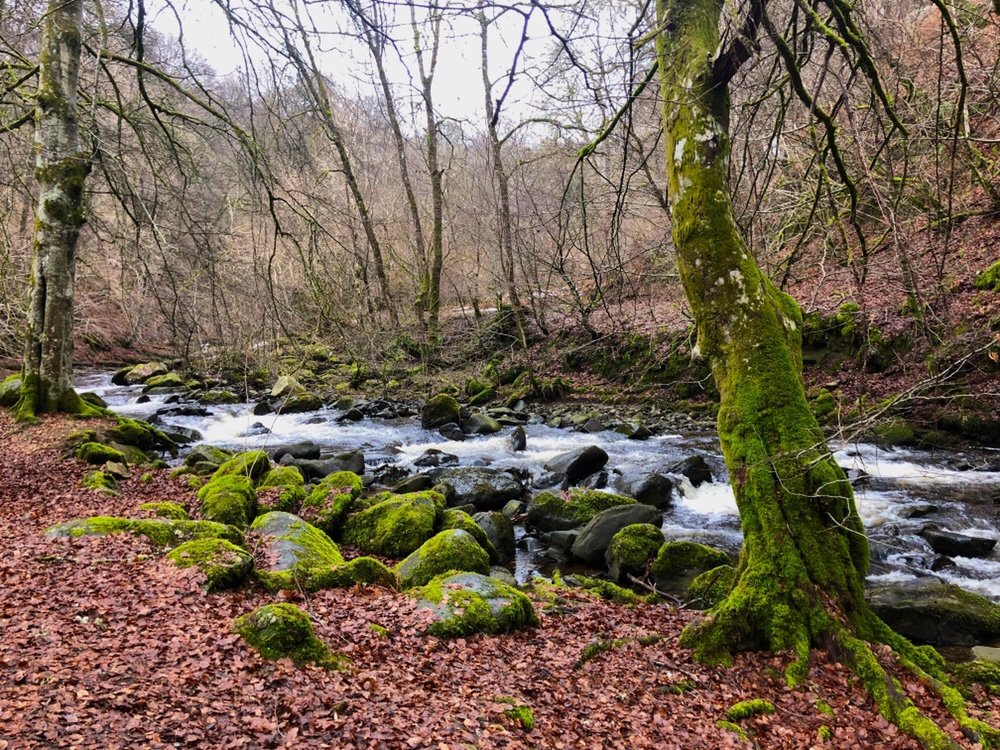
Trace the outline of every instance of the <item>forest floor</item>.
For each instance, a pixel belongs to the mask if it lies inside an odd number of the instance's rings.
[[[46,542],[44,530],[57,522],[92,515],[142,516],[140,503],[170,500],[194,509],[195,493],[165,471],[152,472],[151,481],[125,480],[116,498],[79,487],[86,467],[61,453],[59,441],[81,423],[51,417],[34,426],[18,426],[0,409],[0,443],[3,447],[0,499],[0,749],[49,748],[301,747],[306,748],[740,748],[913,748],[917,745],[884,720],[847,670],[816,653],[806,682],[793,691],[780,678],[788,656],[755,653],[738,656],[731,668],[700,666],[676,641],[681,630],[699,614],[666,605],[623,607],[568,588],[557,602],[533,595],[541,627],[515,635],[444,640],[420,635],[423,619],[407,595],[375,587],[276,597],[258,588],[208,595],[201,590],[195,568],[180,572],[147,540],[126,535]],[[234,618],[282,597],[310,613],[319,637],[354,663],[342,673],[263,660],[231,632]],[[884,652],[881,657],[921,707],[965,747],[972,747],[929,690],[894,667]],[[733,703],[760,698],[774,702],[776,712],[741,721],[747,742],[720,724]],[[969,712],[1000,726],[1000,698],[981,698]],[[530,707],[533,729],[506,713],[514,707]],[[610,646],[586,660],[585,651],[598,642]],[[820,740],[821,727],[829,727],[831,738]]]

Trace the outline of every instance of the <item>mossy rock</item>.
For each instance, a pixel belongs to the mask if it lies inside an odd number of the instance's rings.
[[[275,466],[266,474],[262,476],[257,485],[257,515],[272,511],[281,511],[293,513],[298,513],[301,505],[307,495],[303,477],[300,471],[295,466]]]
[[[90,536],[102,536],[119,533],[132,533],[144,536],[153,543],[162,546],[173,546],[193,539],[212,538],[221,538],[240,546],[245,546],[245,538],[242,532],[235,527],[209,521],[188,521],[169,519],[136,519],[102,516],[74,520],[61,523],[47,529],[45,538],[52,540]]]
[[[197,566],[206,579],[204,586],[206,592],[211,593],[238,587],[247,580],[253,568],[253,557],[246,551],[226,540],[217,538],[208,538],[187,541],[168,553],[167,558],[178,567],[182,569]]]
[[[227,405],[241,403],[241,399],[235,394],[229,391],[223,390],[212,390],[201,394],[198,398],[198,403],[206,406]]]
[[[495,400],[496,394],[492,386],[485,389],[468,398],[468,404],[470,407],[483,406]]]
[[[438,533],[396,566],[395,570],[404,589],[425,585],[436,576],[452,571],[463,571],[489,574],[490,561],[488,554],[471,534],[461,529],[451,529]]]
[[[84,402],[99,409],[106,410],[108,406],[107,402],[97,394],[92,392],[84,392],[79,394],[80,399]]]
[[[730,563],[729,556],[724,552],[698,543],[687,541],[672,541],[662,545],[650,569],[652,575],[657,587],[666,592],[681,594],[685,593],[695,577],[704,572]]]
[[[140,504],[138,509],[153,513],[158,517],[177,520],[189,520],[189,516],[185,508],[176,503],[165,501]]]
[[[737,569],[727,564],[706,571],[696,576],[688,587],[685,597],[688,608],[702,610],[710,609],[724,600],[732,589]]]
[[[217,472],[211,480],[198,491],[198,497],[201,501],[200,515],[208,520],[232,525],[245,530],[257,515],[257,506],[256,493],[250,480],[244,474],[221,474]]]
[[[639,597],[635,592],[609,581],[577,575],[565,577],[565,583],[581,588],[600,598],[613,603],[632,606],[639,602]]]
[[[436,577],[425,586],[410,591],[410,596],[416,599],[418,609],[429,610],[434,620],[425,632],[441,638],[470,636],[478,633],[497,634],[518,631],[538,626],[538,618],[528,597],[516,589],[486,575],[467,572],[453,572]]]
[[[306,389],[299,383],[295,377],[288,375],[284,375],[279,377],[273,386],[270,392],[271,398],[279,398],[306,393]]]
[[[316,636],[309,616],[293,604],[277,603],[262,606],[250,613],[236,619],[233,630],[238,634],[265,659],[272,660],[289,658],[298,666],[310,663],[326,668],[345,669],[351,664],[346,657],[332,653]]]
[[[632,524],[621,529],[613,536],[610,544],[605,553],[605,561],[608,567],[609,575],[612,580],[620,581],[630,574],[635,575],[643,575],[648,564],[657,554],[664,541],[663,530],[652,524]]]
[[[195,447],[184,459],[184,465],[191,468],[201,474],[205,474],[214,473],[219,467],[233,456],[233,452],[225,449],[210,445],[204,444]],[[211,471],[197,471],[196,467],[202,467],[206,468],[212,466]]]
[[[458,402],[453,396],[446,394],[440,394],[427,401],[421,412],[421,425],[426,429],[435,429],[449,423],[461,424],[461,408]]]
[[[347,562],[337,565],[306,569],[295,581],[297,587],[309,592],[333,588],[350,588],[358,584],[369,585],[378,585],[395,590],[399,588],[398,576],[381,562],[371,557],[359,557]]]
[[[600,491],[581,488],[574,488],[567,492],[558,493],[549,491],[540,493],[531,499],[527,507],[528,521],[540,531],[555,531],[572,529],[587,523],[599,513],[610,508],[637,503],[635,499]]]
[[[991,291],[1000,293],[1000,261],[997,261],[986,269],[976,275],[974,283],[977,289]]]
[[[125,453],[112,447],[96,442],[84,442],[75,451],[77,458],[87,463],[96,465],[108,462],[127,463]]]
[[[809,392],[809,405],[813,413],[820,422],[829,421],[829,418],[835,415],[838,410],[838,404],[832,393],[827,388],[819,388]]]
[[[290,396],[275,405],[277,411],[284,414],[290,414],[310,412],[319,410],[323,405],[323,399],[318,395],[311,393],[299,393]]]
[[[472,399],[481,394],[488,391],[492,391],[493,387],[491,383],[486,382],[471,378],[467,378],[465,385],[465,391],[467,398]]]
[[[131,445],[127,445],[115,442],[111,442],[107,446],[120,452],[124,455],[126,463],[130,466],[141,466],[151,464],[150,455],[138,447]]]
[[[360,497],[363,486],[362,478],[352,472],[342,471],[328,475],[320,481],[302,502],[300,513],[301,517],[335,538],[339,536],[344,519],[351,510],[356,500]]]
[[[892,420],[892,421],[874,426],[870,431],[871,437],[877,443],[887,446],[912,446],[918,443],[917,434],[913,427],[901,420]]]
[[[129,385],[134,385],[143,384],[153,377],[167,374],[169,371],[168,367],[163,363],[157,362],[150,362],[137,365],[129,369],[128,373],[123,376],[124,384]]]
[[[20,397],[21,387],[23,382],[21,376],[16,374],[7,377],[0,385],[0,407],[6,408],[10,408],[16,405]]]
[[[443,531],[455,529],[460,529],[472,535],[481,548],[487,552],[491,564],[497,564],[501,562],[500,555],[496,548],[491,542],[485,530],[474,518],[464,511],[452,508],[444,511],[442,515],[438,530]]]
[[[86,488],[95,490],[104,494],[118,496],[118,483],[116,479],[112,474],[99,470],[92,470],[85,475],[81,481],[81,486]]]
[[[931,577],[883,586],[871,592],[870,603],[872,611],[896,632],[915,642],[943,645],[976,645],[1000,638],[1000,606],[981,596],[964,590],[953,584],[947,584]]]
[[[181,376],[175,373],[168,373],[160,375],[155,375],[150,377],[143,382],[143,392],[146,393],[155,388],[168,388],[172,389],[177,388],[187,390],[187,385]]]
[[[106,434],[108,438],[123,445],[136,447],[143,451],[160,450],[167,450],[172,453],[176,453],[176,444],[163,433],[144,421],[122,417],[118,417],[118,424],[114,427],[107,430]]]
[[[259,480],[271,470],[271,461],[265,452],[257,450],[236,454],[221,464],[212,477],[212,481],[221,476],[234,475],[244,476],[256,485]]]
[[[432,491],[395,496],[347,518],[343,530],[343,542],[356,546],[365,553],[397,558],[405,557],[416,550],[433,535],[438,515],[444,510],[444,496]]]

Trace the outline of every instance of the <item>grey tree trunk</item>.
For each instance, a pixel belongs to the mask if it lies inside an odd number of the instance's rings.
[[[90,167],[90,155],[81,149],[77,116],[77,91],[81,53],[82,0],[49,0],[41,44],[39,80],[36,102],[36,177],[39,189],[35,226],[22,390],[17,409],[18,420],[32,419],[37,413],[59,411],[79,413],[92,411],[72,389],[73,313],[76,245],[84,218],[83,189]]]

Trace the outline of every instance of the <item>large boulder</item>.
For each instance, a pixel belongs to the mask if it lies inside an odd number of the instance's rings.
[[[439,476],[438,482],[449,486],[455,491],[453,495],[449,492],[449,504],[455,506],[471,504],[479,510],[492,510],[502,508],[508,501],[520,498],[523,492],[523,486],[520,480],[509,471],[479,467],[462,467],[446,471]]]
[[[208,538],[223,538],[239,546],[245,546],[244,534],[235,527],[209,521],[178,520],[161,518],[155,519],[139,519],[99,516],[63,522],[46,530],[46,539],[54,540],[87,536],[103,536],[118,533],[132,533],[143,536],[156,545],[167,547],[171,547],[193,539]]]
[[[248,528],[256,515],[257,507],[256,493],[252,483],[247,476],[241,474],[217,475],[198,491],[198,497],[201,501],[200,515],[207,520],[234,526],[241,529]]]
[[[941,645],[978,645],[1000,637],[1000,606],[985,598],[934,578],[923,578],[876,588],[870,595],[870,605],[874,613],[895,631],[913,641]]]
[[[672,480],[660,473],[650,473],[648,474],[634,474],[626,475],[619,483],[619,488],[623,494],[635,498],[638,502],[660,509],[667,509],[673,504],[674,486]]]
[[[980,558],[988,555],[997,544],[996,540],[984,537],[972,536],[946,531],[933,526],[927,526],[919,533],[929,544],[935,553],[952,557]]]
[[[514,558],[515,552],[515,534],[513,525],[510,519],[501,511],[488,511],[476,513],[472,517],[475,523],[485,532],[490,544],[496,550],[496,558],[491,561],[495,564],[503,564]]]
[[[267,454],[258,450],[236,454],[224,461],[212,476],[212,480],[225,476],[244,476],[254,484],[271,469],[271,463]]]
[[[704,483],[713,481],[711,470],[703,456],[697,455],[692,456],[674,464],[667,469],[668,473],[684,476],[695,488]]]
[[[590,565],[599,565],[603,562],[606,551],[616,533],[627,526],[638,524],[653,524],[658,526],[662,521],[661,513],[651,506],[638,503],[637,504],[612,507],[597,514],[586,524],[573,543],[571,550],[572,555]]]
[[[729,556],[724,552],[698,543],[687,541],[672,541],[664,544],[660,549],[650,569],[652,576],[657,587],[665,592],[683,595],[696,577],[704,572],[730,563]]]
[[[500,422],[488,415],[480,413],[472,413],[462,426],[464,432],[473,435],[483,435],[494,434],[500,432],[502,428]]]
[[[278,377],[270,392],[271,399],[278,399],[300,394],[306,393],[306,389],[292,376],[288,375]]]
[[[0,407],[9,408],[14,406],[19,399],[22,383],[21,377],[17,375],[12,375],[3,380],[0,384]]]
[[[438,514],[444,511],[444,496],[432,491],[427,491],[391,497],[348,517],[343,527],[343,540],[345,544],[354,545],[366,553],[401,558],[411,554],[433,535]]]
[[[299,513],[300,507],[307,494],[305,489],[303,476],[297,467],[287,466],[275,466],[258,480],[257,487],[257,514],[272,511],[281,511]]]
[[[172,389],[187,390],[187,386],[183,378],[178,373],[168,373],[164,374],[151,376],[144,381],[142,391],[147,394],[155,388],[165,388]]]
[[[490,565],[488,554],[470,533],[461,529],[450,529],[439,533],[427,541],[418,549],[403,560],[395,569],[403,589],[407,589],[427,584],[436,576],[453,571],[462,571],[488,574]]]
[[[586,524],[599,513],[612,507],[636,504],[636,500],[611,493],[594,490],[576,488],[562,493],[542,492],[532,498],[527,507],[528,522],[541,531],[549,532],[572,529]]]
[[[329,475],[319,482],[301,504],[300,516],[316,526],[332,537],[339,535],[343,521],[356,499],[360,496],[363,486],[361,477],[351,472],[337,472]]]
[[[279,462],[287,455],[295,459],[304,459],[315,460],[320,458],[320,446],[311,441],[304,441],[279,447],[274,451],[273,460]]]
[[[185,542],[167,554],[167,558],[179,568],[184,569],[196,566],[205,577],[203,586],[208,594],[240,586],[247,580],[253,568],[253,557],[245,550],[223,539],[215,538],[205,538]]]
[[[460,529],[470,534],[487,553],[491,564],[499,564],[501,560],[500,555],[484,528],[466,512],[457,508],[450,508],[443,512],[438,528],[439,532],[454,529]]]
[[[286,454],[280,461],[285,464],[298,466],[308,481],[320,479],[338,472],[350,472],[362,476],[365,472],[365,464],[364,453],[360,451],[349,451],[330,458],[316,460],[300,459],[295,459]]]
[[[168,368],[164,363],[156,362],[151,362],[137,365],[133,367],[121,378],[125,385],[136,385],[144,383],[151,378],[155,376],[164,375],[169,372]]]
[[[530,600],[518,590],[498,580],[479,573],[462,572],[446,574],[433,579],[425,586],[411,591],[410,595],[417,600],[417,608],[431,612],[433,620],[425,632],[441,638],[470,636],[479,633],[498,634],[538,627],[538,619]]]
[[[550,472],[567,476],[572,485],[587,477],[603,469],[608,460],[608,454],[602,449],[594,444],[583,448],[556,455],[545,464],[544,468]]]
[[[311,393],[305,392],[290,395],[275,404],[276,410],[283,414],[292,414],[310,412],[319,410],[323,405],[323,400],[319,395]]]
[[[449,423],[461,424],[461,407],[455,398],[446,394],[440,394],[428,400],[421,411],[421,424],[426,429],[435,429]]]
[[[664,541],[664,535],[659,526],[646,523],[624,526],[613,536],[604,556],[610,578],[614,581],[622,581],[629,575],[643,575],[648,564],[657,554]]]
[[[336,669],[345,668],[351,663],[346,657],[333,653],[315,636],[313,627],[308,615],[291,603],[276,603],[262,606],[250,613],[236,619],[233,630],[238,634],[265,659],[273,660],[289,657],[298,667],[310,662],[326,668]]]

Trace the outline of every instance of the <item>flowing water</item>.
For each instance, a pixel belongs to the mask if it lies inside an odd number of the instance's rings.
[[[623,472],[667,472],[668,467],[695,453],[706,457],[716,481],[695,488],[682,477],[674,477],[678,492],[673,508],[665,513],[663,527],[667,539],[691,539],[736,552],[742,543],[738,515],[714,432],[663,434],[637,442],[611,431],[589,434],[537,424],[526,424],[527,449],[514,453],[509,442],[510,426],[497,435],[473,437],[461,442],[445,440],[439,433],[421,428],[417,419],[337,421],[342,412],[329,407],[307,414],[254,416],[246,404],[212,407],[210,416],[160,416],[162,423],[199,430],[205,443],[236,450],[269,449],[310,439],[328,454],[363,450],[369,468],[390,464],[413,471],[415,461],[430,447],[459,457],[460,464],[523,469],[537,475],[548,460],[560,453],[596,443],[609,454],[608,469]],[[903,580],[931,574],[1000,602],[1000,544],[985,559],[953,558],[954,565],[931,573],[937,557],[918,533],[929,522],[951,532],[1000,539],[1000,473],[973,469],[1000,461],[1000,452],[983,449],[957,452],[887,449],[865,443],[831,445],[841,466],[869,474],[856,488],[857,504],[872,543],[871,583]],[[112,386],[109,373],[92,373],[79,377],[77,389],[96,392],[121,415],[146,419],[163,409],[169,396],[155,396],[140,404],[140,388]],[[552,567],[553,560],[540,543],[522,538],[516,563],[519,581]],[[608,489],[614,489],[615,471]]]

